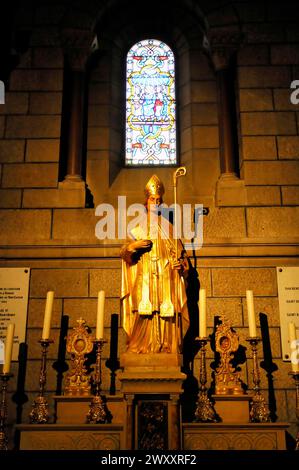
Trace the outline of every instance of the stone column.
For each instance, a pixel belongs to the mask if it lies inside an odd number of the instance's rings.
[[[182,447],[181,438],[182,434],[181,429],[181,417],[179,399],[179,394],[170,394],[170,401],[168,405],[168,438],[169,450],[180,450]]]
[[[125,449],[128,450],[133,450],[135,447],[135,443],[133,442],[134,436],[134,394],[124,394],[126,411],[125,409],[125,425],[124,429],[125,437],[124,442],[125,440]]]
[[[67,167],[67,173],[65,177],[65,181],[73,183],[79,182],[83,182],[82,173],[82,152],[83,128],[84,124],[83,119],[84,103],[85,81],[85,73],[81,70],[72,69],[69,82],[70,92],[69,124],[68,134]]]
[[[63,92],[69,94],[68,105],[65,111],[67,113],[68,125],[66,152],[66,174],[63,181],[59,183],[59,189],[64,190],[75,190],[73,195],[74,199],[74,203],[76,207],[85,207],[85,200],[86,184],[82,176],[83,162],[82,154],[83,136],[84,128],[85,124],[84,119],[85,101],[86,97],[85,92],[86,68],[86,64],[91,52],[92,35],[87,31],[83,31],[64,29],[61,33],[61,40],[67,66],[69,70],[67,84],[67,89]]]
[[[217,183],[216,194],[216,204],[220,206],[241,205],[245,205],[245,188],[244,183],[238,176],[239,159],[238,152],[238,132],[236,120],[236,108],[234,88],[234,83],[232,82],[233,70],[232,58],[236,52],[241,40],[240,33],[232,33],[212,34],[209,39],[210,49],[210,55],[216,72],[218,92],[218,108],[219,124],[220,146],[220,164],[221,174]]]
[[[236,179],[237,177],[237,168],[238,156],[234,144],[234,142],[236,131],[233,126],[233,118],[232,114],[234,110],[232,106],[232,102],[233,98],[232,93],[232,85],[230,79],[231,72],[228,67],[216,71],[218,92],[219,119],[220,149],[220,158],[221,176]]]

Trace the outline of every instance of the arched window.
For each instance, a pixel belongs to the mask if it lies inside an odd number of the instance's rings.
[[[126,148],[125,163],[129,166],[135,165],[142,166],[156,166],[173,165],[177,163],[176,139],[176,129],[175,74],[174,54],[167,44],[155,39],[146,39],[135,44],[129,51],[127,55],[126,88]]]

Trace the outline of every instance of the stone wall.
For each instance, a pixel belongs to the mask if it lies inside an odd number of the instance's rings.
[[[295,434],[295,392],[293,383],[288,374],[291,365],[282,361],[276,274],[276,266],[298,266],[299,216],[299,106],[290,103],[290,81],[299,79],[298,26],[296,2],[287,1],[277,9],[275,2],[233,2],[233,8],[209,1],[199,2],[202,14],[212,29],[236,28],[239,18],[245,39],[236,56],[236,101],[240,180],[245,193],[242,202],[225,197],[217,204],[216,185],[220,176],[218,94],[216,75],[202,47],[202,30],[196,30],[187,15],[180,18],[182,35],[177,31],[170,37],[177,49],[177,94],[179,116],[180,163],[187,166],[187,176],[179,187],[182,202],[202,203],[211,210],[204,220],[204,247],[195,253],[201,286],[208,290],[208,325],[211,333],[215,315],[226,314],[238,332],[243,346],[248,332],[245,296],[246,289],[253,289],[257,314],[262,312],[267,316],[273,362],[273,385],[277,419],[292,423],[290,433]],[[119,313],[120,271],[119,240],[102,242],[95,237],[95,208],[80,208],[70,191],[62,197],[59,186],[61,155],[61,125],[64,63],[60,32],[63,27],[91,30],[95,18],[103,12],[93,10],[95,2],[84,2],[80,10],[69,10],[62,1],[19,10],[16,19],[18,29],[31,31],[30,44],[16,68],[11,71],[6,92],[6,105],[0,105],[0,240],[1,266],[25,266],[31,268],[30,293],[27,330],[28,359],[26,368],[25,397],[15,396],[19,371],[17,363],[13,364],[14,377],[9,384],[9,424],[16,422],[16,402],[24,402],[22,420],[27,422],[32,400],[37,394],[40,353],[38,341],[41,331],[46,293],[50,288],[55,291],[54,314],[52,328],[54,343],[49,350],[47,390],[52,408],[51,396],[57,389],[57,375],[53,367],[57,355],[62,314],[69,317],[70,328],[81,315],[94,329],[98,289],[106,290],[105,336],[110,340],[110,315]],[[137,37],[133,28],[119,32],[108,23],[103,41],[105,52],[97,58],[90,74],[88,88],[88,115],[86,180],[96,205],[102,202],[115,202],[118,194],[127,194],[129,202],[143,201],[143,187],[153,169],[124,169],[120,164],[122,157],[120,117],[123,86],[120,81],[124,65],[121,61],[131,37]],[[172,203],[172,170],[156,168],[167,188],[165,202]],[[252,387],[251,356],[241,367],[244,382]],[[108,393],[110,384],[110,370],[104,367],[103,387]],[[119,355],[125,348],[125,335],[119,324]],[[269,378],[262,368],[262,386],[268,398]],[[198,379],[198,356],[194,364],[194,376]],[[104,348],[104,360],[108,359],[110,343]],[[193,12],[194,19],[200,16],[197,7]],[[262,346],[259,353],[263,360]]]

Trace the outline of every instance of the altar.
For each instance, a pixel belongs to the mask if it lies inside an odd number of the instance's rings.
[[[218,369],[217,390],[222,390],[225,384],[226,393],[208,394],[205,356],[207,340],[202,340],[201,351],[200,387],[193,420],[185,423],[182,418],[183,404],[182,399],[183,389],[186,376],[182,371],[182,356],[178,354],[142,354],[122,353],[119,376],[121,383],[121,392],[114,395],[106,394],[100,389],[101,402],[94,402],[95,395],[88,393],[82,393],[82,384],[86,384],[86,374],[83,363],[79,374],[77,369],[76,389],[72,387],[72,393],[52,396],[55,404],[53,422],[42,422],[41,414],[37,420],[36,413],[30,424],[16,424],[16,430],[20,436],[20,450],[177,450],[286,450],[286,432],[289,425],[283,422],[271,422],[268,413],[267,405],[260,391],[257,387],[255,393],[245,393],[240,387],[240,379],[238,374],[227,360],[226,347],[228,343],[238,345],[237,334],[224,319],[216,330],[218,345],[222,344],[223,333],[227,339]],[[90,344],[90,334],[83,328],[84,322],[81,318],[70,335],[74,345],[74,338],[80,339],[80,344]],[[77,367],[82,351],[74,349],[73,364]],[[67,375],[73,377],[74,368]],[[259,407],[253,405],[256,399]]]

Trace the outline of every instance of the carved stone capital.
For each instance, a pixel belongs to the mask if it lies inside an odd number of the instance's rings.
[[[124,396],[127,403],[127,405],[132,406],[135,396],[133,393],[131,394],[125,394]]]
[[[177,406],[179,402],[180,396],[179,394],[170,394],[170,397],[171,405],[173,405]]]
[[[206,38],[205,42],[207,49],[216,71],[221,70],[228,68],[230,60],[234,53],[237,51],[244,40],[244,36],[239,31],[235,30],[218,30],[216,31],[211,31]]]
[[[93,36],[91,32],[86,30],[82,30],[67,28],[60,31],[61,43],[65,55],[72,70],[79,71],[83,71],[85,67],[86,62],[88,58],[92,52],[92,48]]]

